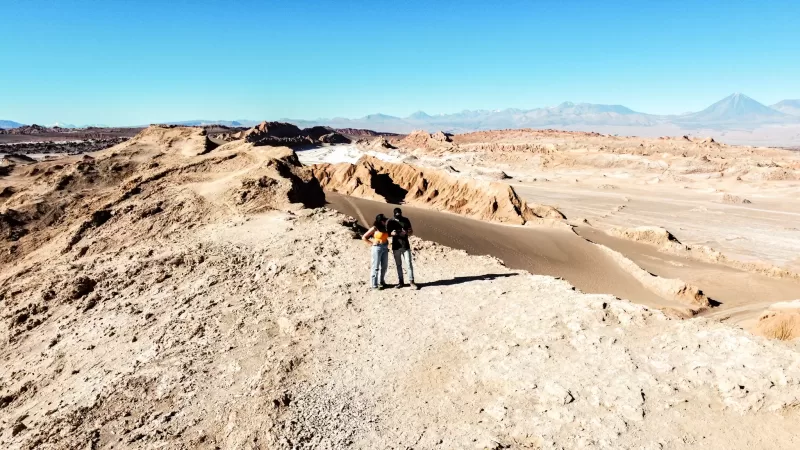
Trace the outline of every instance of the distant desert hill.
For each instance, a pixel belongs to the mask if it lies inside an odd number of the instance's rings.
[[[49,127],[54,128],[63,128],[68,129],[83,128],[76,126],[76,125],[63,122],[55,122]]]
[[[0,120],[0,129],[8,129],[17,128],[23,126],[24,124],[9,120]]]
[[[796,99],[792,100],[789,99],[778,102],[770,107],[785,114],[796,116],[800,116],[800,99]]]

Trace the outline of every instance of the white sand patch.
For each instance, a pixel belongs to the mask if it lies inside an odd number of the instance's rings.
[[[308,165],[322,163],[355,163],[361,156],[368,155],[387,162],[400,162],[407,156],[397,151],[387,153],[370,150],[365,150],[353,144],[342,144],[297,151],[298,157],[302,163]]]

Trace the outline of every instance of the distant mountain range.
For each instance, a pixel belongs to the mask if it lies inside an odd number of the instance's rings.
[[[595,127],[643,127],[670,126],[682,129],[750,130],[768,125],[800,125],[800,100],[785,100],[769,107],[743,94],[735,93],[698,112],[676,115],[658,115],[638,112],[621,105],[612,105],[565,102],[557,106],[531,109],[469,110],[451,114],[430,115],[422,111],[416,112],[407,117],[398,117],[382,114],[373,114],[357,119],[340,118],[309,120],[281,119],[303,126],[325,125],[337,128],[368,128],[382,131],[404,133],[415,129],[438,130],[453,132],[511,128],[544,128],[591,129]]]
[[[252,127],[260,123],[262,121],[248,120],[230,120],[232,121],[224,120],[186,120],[188,121],[170,122],[166,123],[169,125],[198,126],[217,125],[232,127]]]
[[[399,117],[378,113],[358,118],[337,118],[308,120],[283,118],[279,120],[293,123],[301,127],[321,125],[337,128],[350,128],[369,129],[385,132],[406,133],[416,129],[434,131],[461,132],[494,129],[521,128],[561,128],[571,130],[602,131],[614,130],[647,135],[657,135],[660,131],[677,132],[681,130],[701,130],[719,131],[723,134],[728,131],[748,131],[771,126],[800,126],[800,100],[784,100],[769,107],[743,94],[735,93],[717,102],[702,111],[677,115],[658,115],[638,112],[621,105],[612,105],[564,102],[557,106],[531,109],[467,110],[458,113],[430,115],[420,110],[406,117]],[[261,121],[255,120],[189,120],[170,123],[190,126],[221,125],[232,127],[252,127]],[[0,127],[9,128],[23,125],[12,121],[0,121]],[[780,140],[796,141],[800,135],[793,134]]]
[[[71,124],[60,122],[56,122],[52,124],[46,125],[46,127],[51,128],[60,127],[58,128],[71,129],[93,127],[106,127],[103,125],[94,125],[96,124],[88,125],[78,126]],[[8,120],[0,120],[0,129],[9,129],[18,128],[27,125],[22,123],[17,122]]]
[[[23,126],[24,124],[8,120],[0,120],[0,129],[6,129],[17,128]]]
[[[800,100],[784,100],[771,106],[772,109],[779,111],[783,113],[796,116],[800,116]]]
[[[736,93],[717,102],[700,112],[683,115],[672,120],[682,125],[697,126],[715,126],[726,125],[734,127],[739,126],[750,126],[763,124],[795,122],[799,119],[764,105],[745,95]]]
[[[79,128],[75,125],[61,122],[56,122],[48,126],[52,128],[56,127],[70,129]],[[82,127],[80,128],[85,128],[89,125]]]

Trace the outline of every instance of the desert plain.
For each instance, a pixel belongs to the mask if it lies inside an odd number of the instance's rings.
[[[6,154],[0,179],[0,268],[0,357],[0,444],[5,448],[730,448],[796,448],[799,444],[800,356],[795,338],[800,336],[800,153],[788,149],[733,146],[690,136],[646,138],[551,130],[503,130],[458,134],[418,132],[399,135],[265,122],[248,130],[211,130],[200,127],[152,126],[100,150],[37,159]],[[369,289],[369,248],[358,238],[377,212],[389,213],[397,204],[412,221],[418,289]],[[397,282],[392,266],[386,281]]]

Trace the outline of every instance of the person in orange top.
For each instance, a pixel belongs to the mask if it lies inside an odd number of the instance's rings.
[[[389,234],[386,227],[387,219],[383,214],[378,214],[373,225],[362,237],[363,240],[372,246],[372,258],[371,287],[374,289],[383,289],[386,287],[385,276],[388,266],[388,248]]]

